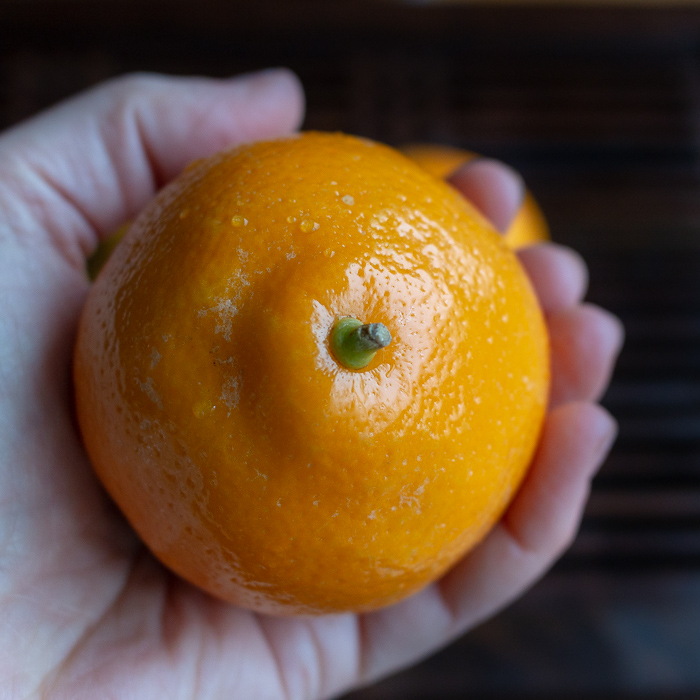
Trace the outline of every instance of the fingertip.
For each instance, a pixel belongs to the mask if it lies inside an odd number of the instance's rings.
[[[521,487],[503,518],[482,542],[439,581],[437,586],[455,622],[454,627],[458,632],[479,622],[521,593],[547,570],[570,544],[576,535],[589,490],[590,481],[607,454],[617,434],[617,422],[602,406],[588,402],[573,402],[553,410],[546,419],[539,449]]]
[[[586,304],[548,314],[548,325],[551,351],[552,377],[550,403],[552,407],[573,401],[586,400],[597,400],[602,396],[610,381],[617,357],[624,341],[624,328],[620,320],[608,311],[591,304]]]
[[[523,550],[540,554],[544,560],[553,561],[571,542],[578,528],[590,487],[590,482],[603,463],[617,435],[617,422],[605,409],[595,403],[582,401],[568,403],[551,411],[545,423],[540,444],[529,471],[517,495],[505,515],[503,522],[508,531]]]
[[[618,424],[615,418],[603,407],[598,403],[580,400],[567,403],[559,406],[551,411],[546,422],[538,452],[533,463],[534,479],[548,482],[552,492],[562,494],[566,491],[575,493],[583,483],[588,484],[604,462],[618,435]]]
[[[609,311],[601,307],[589,304],[588,307],[596,312],[598,316],[598,321],[601,326],[600,333],[604,338],[609,354],[616,358],[619,354],[624,344],[625,338],[625,329],[621,319]]]
[[[522,177],[513,168],[498,160],[487,158],[476,158],[464,164],[448,178],[448,182],[454,187],[467,199],[503,234],[507,231],[522,205],[525,195],[525,187]]]
[[[242,86],[250,92],[249,99],[253,101],[255,112],[264,120],[273,119],[272,133],[296,131],[303,121],[305,109],[305,98],[302,83],[296,74],[290,69],[283,67],[276,67],[241,75],[234,76],[228,79],[229,85],[234,88],[234,94],[238,97],[238,92]]]
[[[543,311],[552,312],[570,308],[580,302],[586,294],[589,278],[587,265],[581,255],[569,247],[554,243],[548,242],[518,250],[518,256],[532,283]]]
[[[590,480],[605,459],[616,439],[619,429],[617,421],[607,409],[597,403],[586,401],[573,401],[559,407],[552,411],[551,418],[553,430],[561,431],[560,435],[572,443],[582,443],[588,455],[587,462],[589,466],[589,470],[583,470],[581,475]],[[579,434],[568,436],[564,433],[570,430],[576,430]]]

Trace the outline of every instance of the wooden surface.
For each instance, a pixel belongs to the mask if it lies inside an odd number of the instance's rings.
[[[387,3],[258,2],[253,8],[202,0],[193,14],[191,2],[54,2],[6,0],[0,7],[0,126],[7,126],[66,96],[106,78],[133,70],[225,75],[270,65],[290,65],[302,77],[308,92],[307,128],[346,130],[396,144],[419,141],[445,142],[500,157],[519,168],[549,217],[555,239],[578,248],[591,265],[590,299],[620,314],[627,326],[628,340],[605,403],[621,422],[620,439],[596,482],[580,536],[568,554],[535,589],[502,614],[417,667],[351,697],[355,700],[478,698],[700,698],[700,12],[692,9],[420,7]]]

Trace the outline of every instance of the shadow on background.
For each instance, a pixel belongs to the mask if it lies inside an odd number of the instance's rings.
[[[691,698],[700,693],[700,11],[690,9],[421,7],[379,3],[259,2],[244,10],[210,0],[189,3],[160,0],[79,2],[6,0],[0,11],[0,127],[4,127],[101,80],[132,70],[221,76],[273,65],[288,65],[298,72],[308,92],[307,129],[345,130],[391,143],[438,141],[499,157],[519,168],[549,218],[554,239],[577,248],[591,265],[590,299],[621,315],[629,336],[605,404],[621,422],[620,440],[596,481],[581,534],[555,570],[511,608],[419,666],[351,696],[355,700],[478,698]]]

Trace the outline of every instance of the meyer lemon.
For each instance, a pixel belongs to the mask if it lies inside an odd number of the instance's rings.
[[[338,134],[308,133],[272,141],[244,145],[192,165],[138,217],[93,284],[81,318],[74,361],[77,413],[86,448],[102,482],[151,551],[172,571],[222,599],[262,612],[287,614],[369,610],[397,601],[434,580],[480,540],[501,515],[521,481],[536,447],[548,395],[548,339],[537,300],[517,259],[487,222],[455,191],[394,150],[366,140]]]

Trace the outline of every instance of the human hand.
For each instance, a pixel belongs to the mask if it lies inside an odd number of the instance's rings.
[[[548,244],[522,252],[521,257],[548,317],[553,349],[552,405],[531,471],[507,514],[480,546],[437,583],[396,606],[363,616],[339,615],[311,618],[269,618],[214,600],[166,571],[144,548],[93,477],[71,414],[70,362],[77,321],[88,287],[84,261],[99,241],[136,212],[190,161],[238,142],[282,134],[298,127],[303,109],[300,86],[289,73],[275,72],[229,81],[135,77],[113,81],[0,135],[0,290],[3,313],[0,319],[0,620],[0,683],[8,697],[92,698],[323,698],[371,681],[424,656],[502,607],[540,576],[570,541],[577,527],[591,477],[611,443],[615,423],[594,403],[606,385],[621,338],[619,323],[604,312],[579,303],[585,290],[586,268],[572,252]],[[481,160],[452,179],[497,225],[508,219],[517,203],[517,178],[500,165]]]

